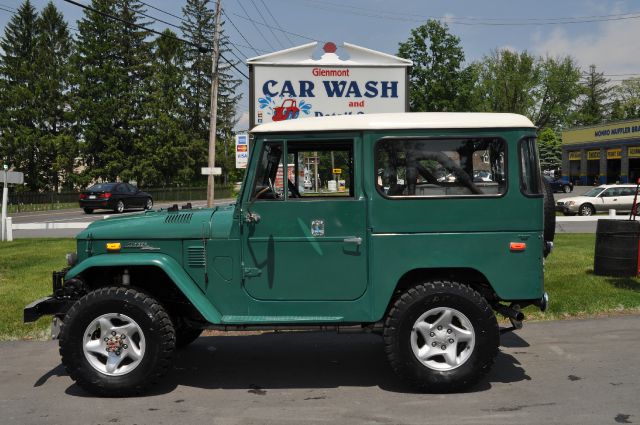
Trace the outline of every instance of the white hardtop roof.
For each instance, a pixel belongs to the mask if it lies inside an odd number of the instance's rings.
[[[260,133],[299,132],[320,131],[378,130],[411,129],[470,129],[493,128],[535,128],[534,124],[527,118],[521,115],[506,113],[467,113],[422,112],[418,113],[392,113],[328,116],[290,120],[268,123],[254,127],[251,133]]]

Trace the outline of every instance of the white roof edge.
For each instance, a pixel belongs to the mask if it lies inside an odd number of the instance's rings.
[[[270,57],[274,57],[281,56],[285,54],[292,53],[311,48],[311,47],[315,48],[318,44],[318,41],[309,43],[274,52],[268,53],[264,55],[259,56],[247,59],[246,64],[252,64],[258,62],[260,62],[265,59]]]
[[[355,50],[359,50],[369,54],[387,58],[387,59],[392,60],[399,62],[398,65],[407,66],[413,66],[413,61],[383,52],[377,51],[367,48],[350,43],[344,42],[343,44],[346,49],[350,48]]]
[[[299,119],[268,123],[260,125],[251,130],[251,133],[269,133],[292,132],[325,131],[382,130],[403,129],[463,129],[504,128],[537,128],[528,118],[521,115],[508,113],[476,113],[454,112],[447,113],[439,112],[422,112],[420,113],[394,113],[329,116]]]

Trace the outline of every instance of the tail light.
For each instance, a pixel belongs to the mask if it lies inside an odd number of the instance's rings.
[[[80,195],[80,199],[86,199],[87,197],[88,196],[84,193],[81,193]]]
[[[109,199],[112,195],[111,193],[107,192],[108,193],[99,194],[98,197],[99,198]]]

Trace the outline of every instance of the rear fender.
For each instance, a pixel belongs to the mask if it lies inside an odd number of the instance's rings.
[[[163,254],[147,253],[126,253],[124,254],[105,254],[93,256],[83,261],[68,271],[65,277],[65,281],[77,277],[84,272],[92,268],[99,267],[120,267],[149,266],[156,267],[164,271],[176,286],[208,322],[215,324],[221,323],[221,315],[217,309],[210,303],[196,284],[180,265],[171,257]]]

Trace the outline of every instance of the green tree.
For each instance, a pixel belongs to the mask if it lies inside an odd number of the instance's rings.
[[[184,96],[184,90],[182,70],[184,61],[184,45],[175,38],[175,34],[168,29],[154,41],[152,68],[152,75],[149,81],[149,98],[146,104],[143,137],[138,140],[136,164],[134,166],[134,173],[138,178],[139,183],[148,186],[154,185],[163,186],[174,184],[188,184],[193,180],[195,160],[189,155],[188,136],[181,124],[185,109],[181,102]]]
[[[184,103],[186,111],[185,120],[190,142],[190,156],[196,160],[195,166],[196,170],[207,164],[210,114],[210,99],[212,80],[212,67],[213,33],[215,26],[215,14],[210,0],[187,0],[183,13],[186,21],[182,24],[182,31],[185,38],[195,45],[200,46],[207,53],[192,47],[186,49],[184,70],[186,90],[184,98]],[[231,160],[234,143],[233,127],[237,123],[235,109],[240,98],[236,93],[236,89],[240,82],[231,75],[231,65],[221,58],[218,67],[218,108],[216,128],[216,162],[223,170],[223,178],[226,183],[236,177],[235,157]],[[222,32],[220,51],[225,58],[229,56],[228,38]]]
[[[36,64],[37,55],[38,17],[37,12],[29,0],[25,0],[5,28],[4,34],[0,42],[1,51],[0,56],[0,123],[1,139],[0,148],[4,163],[15,167],[25,173],[25,182],[31,190],[41,189],[47,184],[41,164],[42,158],[36,108],[36,90],[38,75]]]
[[[463,79],[461,68],[464,61],[464,53],[460,43],[460,39],[450,33],[447,25],[435,20],[428,20],[426,24],[412,30],[410,38],[399,45],[398,56],[414,61],[409,73],[409,102],[411,111],[454,111],[467,105],[461,105],[459,100],[461,83]]]
[[[519,53],[508,50],[499,50],[484,58],[480,65],[479,77],[478,102],[483,110],[493,112],[508,112],[522,114],[530,117],[535,104],[534,92],[538,89],[541,79],[540,69],[536,65],[535,57],[526,52]]]
[[[582,85],[582,93],[578,102],[574,120],[574,125],[591,125],[600,123],[606,120],[609,114],[610,104],[610,97],[612,89],[609,84],[610,80],[605,77],[603,73],[597,72],[595,65],[591,65]]]
[[[555,170],[560,168],[562,163],[561,156],[562,154],[561,141],[556,132],[552,128],[546,127],[541,130],[538,134],[538,139],[537,139],[540,158],[540,163],[542,170]]]
[[[87,177],[108,180],[122,179],[127,180],[137,177],[133,171],[137,142],[142,136],[146,82],[150,75],[150,47],[146,39],[149,33],[131,25],[122,24],[98,13],[88,10],[78,24],[79,29],[77,53],[74,58],[75,86],[75,109],[84,147],[84,157],[87,167]],[[92,0],[91,7],[104,13],[117,16],[129,22],[140,24],[139,12],[143,9],[137,0]]]
[[[611,120],[623,120],[640,118],[640,78],[636,77],[622,81],[620,85],[614,87],[612,93],[613,97],[613,101],[611,105]]]
[[[529,117],[536,126],[559,128],[567,124],[574,103],[581,92],[580,80],[581,72],[574,60],[570,57],[556,58],[549,57],[543,58],[534,56],[525,51],[520,53],[507,50],[502,50],[494,52],[475,65],[479,68],[479,80],[475,93],[480,110],[495,112],[508,112],[521,114]]]
[[[537,60],[540,74],[540,83],[538,89],[533,91],[535,102],[531,116],[534,123],[537,127],[550,127],[558,129],[567,124],[575,102],[581,92],[580,80],[581,76],[581,70],[573,58],[568,56],[561,58],[555,58],[549,57]]]
[[[77,142],[71,131],[71,115],[68,109],[69,100],[70,72],[70,66],[69,61],[73,46],[66,21],[51,1],[42,11],[38,21],[38,33],[36,45],[36,67],[38,71],[36,85],[36,116],[40,132],[41,160],[40,164],[46,177],[47,184],[50,189],[57,190],[62,180],[67,188],[73,188],[75,160],[78,156],[78,147]]]

